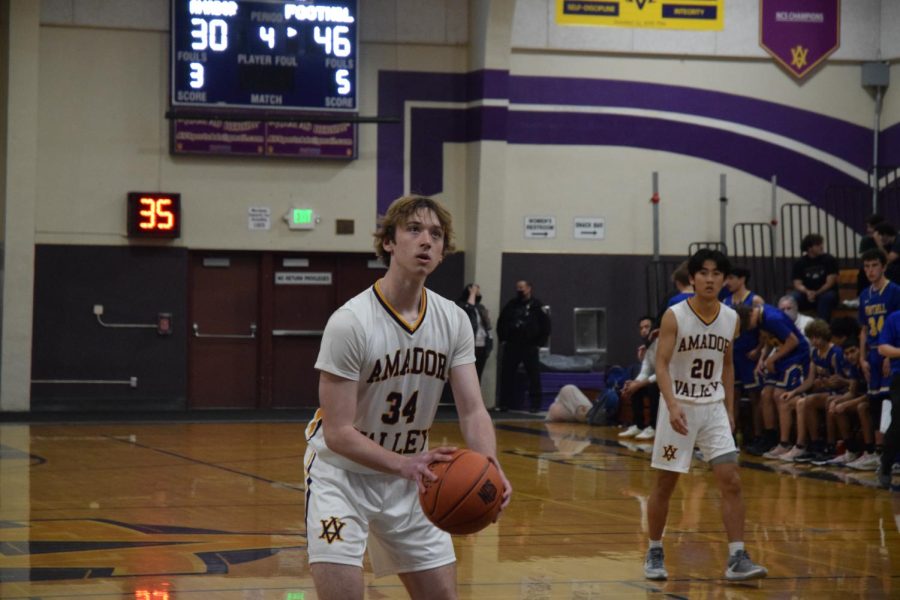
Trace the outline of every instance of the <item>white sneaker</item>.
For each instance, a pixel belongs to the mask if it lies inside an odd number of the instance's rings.
[[[847,467],[857,470],[874,470],[880,463],[880,458],[875,452],[867,452],[852,462],[846,464]]]
[[[796,445],[794,445],[791,449],[784,453],[780,454],[777,458],[782,461],[793,462],[796,457],[806,452],[806,448],[801,448]]]
[[[769,459],[774,459],[778,458],[782,455],[785,454],[791,450],[791,447],[786,447],[780,444],[777,445],[769,451],[763,454],[763,457]]]
[[[842,454],[824,463],[829,466],[838,466],[842,467],[846,466],[850,463],[858,459],[860,455],[858,453],[852,452],[848,450]]]
[[[652,426],[648,426],[635,436],[635,439],[640,440],[647,440],[655,438],[655,431]]]
[[[623,438],[633,437],[637,435],[641,431],[636,425],[632,425],[623,431],[618,434],[618,437]]]

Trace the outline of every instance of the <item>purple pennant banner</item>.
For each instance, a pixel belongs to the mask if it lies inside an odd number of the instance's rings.
[[[796,78],[803,78],[840,46],[840,0],[760,0],[760,45],[779,63]]]
[[[172,124],[172,153],[178,154],[275,157],[294,158],[355,159],[357,150],[356,124],[348,123],[279,122],[184,119],[173,119]]]

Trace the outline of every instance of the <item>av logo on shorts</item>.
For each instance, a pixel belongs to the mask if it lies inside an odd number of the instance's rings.
[[[333,516],[328,520],[321,520],[323,530],[319,538],[325,540],[330,544],[336,541],[343,541],[340,535],[340,533],[345,524],[344,522]]]
[[[655,0],[633,0],[633,2],[638,5],[637,6],[639,10],[642,10],[646,4],[655,2],[653,1]]]
[[[677,448],[671,445],[666,445],[663,449],[663,458],[669,461],[675,460],[677,451]]]

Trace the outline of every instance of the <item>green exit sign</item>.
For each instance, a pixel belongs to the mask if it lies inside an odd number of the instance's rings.
[[[290,229],[314,229],[319,219],[316,215],[314,209],[304,208],[292,208],[285,216],[285,221],[287,222]]]
[[[292,218],[294,224],[311,224],[313,221],[313,209],[294,209]]]
[[[305,592],[301,591],[290,591],[286,593],[284,600],[305,600]]]

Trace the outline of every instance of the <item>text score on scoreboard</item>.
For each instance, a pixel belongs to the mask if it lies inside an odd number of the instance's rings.
[[[172,0],[171,105],[196,107],[339,112],[357,110],[357,0],[258,1],[242,0]]]

